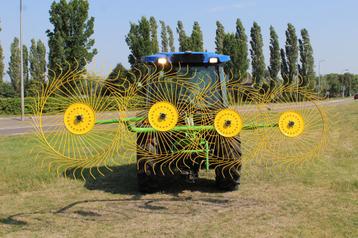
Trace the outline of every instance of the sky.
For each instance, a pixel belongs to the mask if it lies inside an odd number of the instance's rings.
[[[269,60],[269,29],[270,25],[274,26],[279,36],[281,47],[284,45],[287,23],[292,23],[296,28],[298,36],[301,28],[306,28],[309,32],[314,52],[315,64],[317,73],[319,64],[321,75],[333,72],[341,73],[347,71],[358,74],[358,0],[302,0],[298,1],[288,0],[194,0],[167,1],[159,0],[90,0],[90,16],[95,17],[95,32],[93,36],[98,53],[89,67],[90,71],[106,76],[114,66],[119,62],[129,67],[128,60],[129,50],[124,37],[128,33],[130,22],[137,22],[141,16],[154,16],[158,21],[163,20],[175,30],[177,20],[183,21],[187,34],[191,32],[193,22],[198,21],[202,28],[204,39],[204,48],[209,51],[215,51],[215,33],[216,27],[215,23],[218,19],[223,23],[226,31],[235,31],[235,23],[237,18],[241,19],[246,29],[247,36],[254,20],[261,26],[263,35],[265,60],[267,64]],[[23,18],[24,30],[23,43],[29,46],[32,38],[41,40],[47,43],[46,29],[53,29],[49,21],[49,11],[52,0],[23,0],[24,9]],[[19,35],[19,0],[0,0],[0,17],[1,25],[0,40],[5,56],[5,67],[7,71],[10,54],[10,45],[14,37]],[[176,49],[178,44],[176,39]],[[9,79],[6,74],[5,79]]]

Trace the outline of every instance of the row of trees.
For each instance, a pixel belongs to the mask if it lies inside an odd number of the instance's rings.
[[[40,40],[36,41],[33,39],[31,40],[30,53],[27,46],[23,45],[23,74],[25,91],[27,96],[35,94],[37,90],[41,87],[41,84],[45,82],[46,78],[46,49],[44,43]],[[7,73],[9,75],[10,81],[9,83],[4,82],[3,78],[4,72],[4,65],[2,59],[0,62],[1,65],[0,70],[0,96],[7,97],[17,96],[20,95],[21,86],[20,81],[21,77],[20,68],[21,62],[20,57],[21,57],[19,40],[16,36],[12,43],[10,48],[11,54],[8,68]]]
[[[4,83],[3,82],[4,70],[4,60],[3,49],[0,41],[0,84]],[[1,21],[0,23],[0,34],[2,30],[1,25]]]
[[[263,45],[263,39],[260,27],[255,21],[250,30],[250,40],[249,40],[244,27],[240,19],[236,19],[236,28],[234,32],[226,32],[222,22],[216,21],[216,29],[215,44],[217,53],[226,54],[231,56],[231,61],[227,66],[227,71],[232,71],[234,80],[239,80],[243,78],[251,77],[254,82],[260,84],[266,80],[273,84],[276,81],[287,83],[299,82],[303,86],[308,86],[317,90],[317,92],[330,97],[343,95],[348,96],[358,90],[358,75],[346,74],[332,74],[321,78],[315,76],[313,50],[307,29],[300,30],[300,39],[297,35],[295,27],[289,23],[285,32],[285,44],[282,48],[280,47],[278,35],[273,26],[270,26],[269,59],[269,63],[266,67],[264,58]],[[173,31],[162,21],[160,21],[161,31],[160,37],[161,47],[158,42],[158,27],[156,19],[151,16],[148,21],[147,17],[143,17],[136,23],[130,23],[130,31],[126,37],[126,41],[131,52],[129,56],[129,60],[132,68],[139,62],[142,56],[153,54],[159,52],[175,51]],[[200,26],[198,22],[194,22],[191,34],[187,34],[182,21],[178,21],[176,31],[178,35],[179,51],[204,51],[203,35]],[[118,74],[122,77],[128,76],[128,70],[119,63],[113,70],[108,78],[116,78]],[[250,65],[251,58],[251,76],[248,72]]]
[[[226,32],[222,22],[216,21],[216,34],[215,41],[217,53],[226,54],[231,56],[231,63],[227,66],[233,73],[235,79],[239,79],[248,76],[248,71],[251,57],[252,79],[260,85],[267,77],[276,80],[283,79],[284,83],[291,83],[296,79],[299,74],[302,78],[301,85],[304,86],[311,84],[313,86],[315,76],[313,50],[311,44],[309,35],[306,29],[301,29],[301,38],[298,40],[295,27],[291,24],[287,25],[285,46],[280,48],[278,36],[273,26],[270,26],[270,55],[269,64],[266,68],[263,49],[264,44],[260,27],[255,21],[250,30],[250,40],[248,43],[248,38],[241,20],[237,18],[235,32]],[[131,23],[129,32],[125,39],[131,52],[129,56],[129,61],[132,67],[139,62],[142,56],[153,54],[159,51],[157,32],[158,28],[156,20],[154,17],[147,18],[143,17],[136,23]],[[178,21],[176,30],[178,34],[179,47],[179,51],[204,51],[203,36],[200,26],[198,22],[194,22],[190,36],[186,34],[182,21]],[[173,42],[174,36],[170,26],[166,26],[164,22],[160,20],[161,30],[161,52],[175,51]],[[167,34],[169,32],[169,44]]]
[[[159,47],[158,38],[158,25],[156,20],[153,16],[148,19],[144,16],[136,23],[130,23],[130,28],[129,32],[126,36],[126,42],[128,45],[131,52],[128,59],[132,67],[141,61],[142,56],[153,54],[159,52],[175,52],[174,39],[174,34],[172,28],[163,21],[159,21],[161,29],[160,33],[161,43],[161,47]],[[187,37],[182,21],[178,21],[177,30],[179,41],[179,51],[185,51],[189,50],[194,51],[204,51],[203,40],[203,35],[200,26],[198,22],[194,22],[193,29],[191,35]]]
[[[290,83],[297,81],[297,75],[301,76],[301,85],[313,87],[316,81],[314,69],[314,57],[309,35],[307,29],[302,29],[298,38],[295,27],[289,23],[285,32],[285,46],[280,46],[278,36],[273,26],[270,26],[269,57],[269,63],[266,67],[263,49],[264,42],[260,27],[255,21],[250,29],[250,34],[247,34],[241,20],[237,18],[235,30],[226,32],[224,25],[217,20],[215,41],[217,53],[230,55],[232,60],[226,69],[233,72],[233,79],[250,78],[259,85],[271,78],[270,82],[279,81]],[[94,30],[94,18],[88,15],[89,3],[85,0],[61,0],[52,3],[50,11],[50,20],[54,29],[45,31],[48,37],[48,66],[46,60],[46,50],[43,42],[32,40],[30,50],[23,46],[24,70],[24,76],[27,95],[36,89],[40,83],[45,81],[46,69],[47,65],[49,78],[66,70],[71,66],[78,65],[79,70],[84,68],[93,58],[98,53],[94,46],[95,41],[92,37]],[[140,61],[141,57],[159,52],[175,51],[174,30],[163,21],[158,21],[153,17],[142,17],[139,21],[130,23],[130,29],[125,39],[131,52],[128,58],[132,68]],[[7,72],[12,84],[3,83],[4,68],[2,48],[0,43],[0,87],[8,90],[0,89],[0,96],[6,96],[4,92],[8,92],[10,87],[13,91],[13,95],[19,95],[20,85],[20,49],[19,42],[16,37],[11,45],[11,56]],[[194,22],[191,33],[187,34],[182,21],[178,21],[175,29],[178,37],[178,51],[205,51],[203,35],[199,22]],[[119,63],[108,76],[113,77],[121,71],[121,76],[126,76],[129,72]],[[251,75],[249,72],[251,62]]]
[[[79,69],[84,68],[93,58],[97,51],[93,46],[95,42],[91,37],[94,32],[94,18],[88,16],[89,5],[88,1],[82,0],[73,0],[69,1],[61,0],[58,2],[53,2],[51,6],[49,19],[53,26],[53,30],[47,30],[49,52],[48,53],[48,72],[49,79],[54,76],[66,71],[68,68],[78,64]],[[23,75],[26,95],[33,95],[39,88],[46,78],[46,49],[44,44],[41,40],[36,41],[31,39],[30,53],[24,44],[23,49]],[[11,47],[11,54],[7,72],[10,79],[10,83],[3,82],[4,68],[2,50],[0,43],[0,96],[19,96],[20,92],[20,47],[18,38],[14,38]]]
[[[340,74],[332,73],[324,76],[320,78],[318,78],[319,84],[319,88],[317,88],[319,92],[323,95],[327,97],[338,97],[351,96],[355,93],[358,92],[358,75],[350,74],[352,73],[348,73]]]
[[[29,95],[39,88],[40,83],[45,82],[46,64],[46,49],[44,43],[40,40],[36,42],[33,38],[31,41],[30,52],[29,52],[27,47],[23,44],[23,70],[24,82],[26,90]],[[7,72],[10,78],[10,83],[4,82],[5,68],[3,50],[0,41],[0,97],[12,97],[20,94],[20,56],[20,48],[19,39],[15,37],[10,47],[11,53],[9,65]],[[1,33],[1,26],[0,31]]]

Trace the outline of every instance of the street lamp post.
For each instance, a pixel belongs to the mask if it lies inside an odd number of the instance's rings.
[[[20,38],[19,36],[20,40],[19,39],[20,43],[20,77],[21,83],[20,81],[21,87],[21,121],[23,121],[25,120],[24,113],[24,86],[23,69],[23,55],[22,38],[22,0],[20,0]]]

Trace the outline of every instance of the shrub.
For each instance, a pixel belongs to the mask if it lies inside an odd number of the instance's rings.
[[[19,98],[0,98],[0,114],[4,115],[12,115],[21,114],[21,99]],[[32,112],[32,106],[34,103],[34,98],[25,98],[25,114],[31,114]]]
[[[0,98],[3,97],[15,97],[16,93],[11,84],[6,82],[0,82]]]

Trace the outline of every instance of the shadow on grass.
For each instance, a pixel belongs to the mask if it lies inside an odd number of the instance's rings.
[[[27,225],[27,223],[23,221],[15,219],[14,217],[18,215],[17,213],[16,215],[10,216],[6,218],[0,219],[0,223],[8,225],[18,225],[20,226]]]
[[[141,194],[138,190],[136,172],[136,164],[129,164],[127,165],[122,165],[108,168],[102,167],[98,168],[101,173],[95,168],[91,169],[91,173],[94,175],[95,179],[90,175],[90,169],[86,169],[82,171],[83,178],[81,175],[80,171],[67,171],[65,177],[73,179],[79,179],[84,181],[84,186],[90,190],[99,190],[115,194],[119,194],[140,196]],[[181,176],[169,176],[162,176],[159,180],[160,187],[159,191],[170,194],[176,195],[185,190],[212,193],[217,193],[222,191],[217,189],[213,180],[202,178],[196,179],[194,183],[189,183]]]
[[[137,187],[136,168],[136,164],[130,164],[113,167],[109,170],[104,167],[99,168],[103,176],[95,169],[90,170],[97,179],[93,179],[89,169],[83,171],[83,179],[79,171],[68,171],[64,176],[70,179],[80,179],[84,181],[84,187],[90,190],[98,190],[114,194],[132,195],[129,197],[115,197],[112,199],[98,199],[76,200],[56,209],[36,211],[25,213],[14,214],[0,219],[0,224],[12,226],[26,227],[32,224],[22,220],[25,219],[33,218],[37,221],[43,222],[47,224],[47,218],[42,219],[42,215],[48,215],[66,217],[69,219],[92,220],[91,221],[104,219],[109,220],[116,220],[118,216],[126,217],[139,216],[142,214],[154,214],[156,213],[174,215],[192,215],[193,209],[177,209],[178,204],[185,207],[185,203],[192,204],[198,204],[199,208],[204,203],[214,206],[229,206],[233,201],[224,197],[208,196],[204,193],[220,193],[221,191],[217,189],[213,180],[203,178],[197,179],[195,183],[188,183],[182,177],[174,176],[163,176],[160,182],[161,192],[170,196],[142,196]],[[180,196],[180,193],[185,190],[204,192],[201,194]],[[98,203],[104,203],[113,208],[104,211],[96,209]],[[87,208],[82,207],[81,204],[94,204]],[[122,210],[117,208],[122,206]]]

